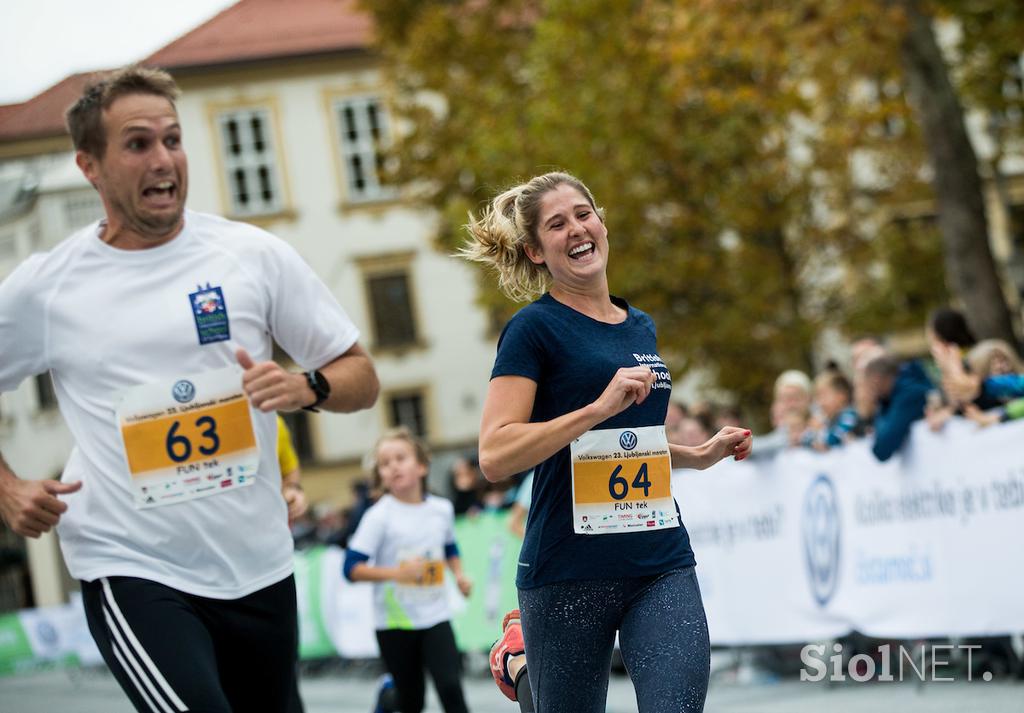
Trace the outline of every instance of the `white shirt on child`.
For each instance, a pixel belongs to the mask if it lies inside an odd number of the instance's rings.
[[[450,619],[451,615],[445,583],[446,546],[454,544],[454,510],[450,501],[430,494],[420,503],[406,503],[386,494],[365,513],[349,543],[349,549],[369,557],[369,565],[379,567],[398,567],[402,562],[419,557],[428,561],[427,571],[421,583],[411,585],[388,581],[374,583],[375,626],[376,630],[399,629],[425,629]]]

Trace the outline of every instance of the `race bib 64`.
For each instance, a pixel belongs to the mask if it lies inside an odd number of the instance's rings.
[[[588,431],[570,444],[572,469],[573,521],[574,533],[596,535],[677,527],[679,522],[671,490],[671,461],[663,425],[627,429],[608,429]]]

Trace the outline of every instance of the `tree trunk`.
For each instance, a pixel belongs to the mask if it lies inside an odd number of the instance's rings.
[[[936,196],[938,225],[944,243],[945,267],[952,288],[964,305],[967,319],[979,338],[998,338],[1016,344],[1010,316],[990,247],[982,186],[976,157],[965,127],[963,108],[949,78],[948,70],[934,35],[931,17],[921,11],[919,0],[899,0],[907,15],[907,32],[903,40],[902,53],[909,89],[922,125],[924,137],[934,173],[933,183]]]

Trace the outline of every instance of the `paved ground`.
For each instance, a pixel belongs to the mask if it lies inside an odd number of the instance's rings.
[[[740,684],[728,675],[717,675],[713,681],[705,713],[877,713],[887,711],[906,713],[1024,713],[1024,683],[999,680],[965,682],[832,684],[801,683],[796,680]],[[52,671],[0,678],[0,713],[132,713],[112,677],[104,670]],[[306,674],[301,685],[307,713],[368,713],[375,688],[375,672],[365,667]],[[503,699],[489,680],[475,674],[466,679],[467,696],[473,713],[516,713],[517,707]],[[636,710],[632,687],[625,675],[614,674],[609,693],[608,713],[628,713]],[[436,699],[431,694],[426,713],[440,712]]]

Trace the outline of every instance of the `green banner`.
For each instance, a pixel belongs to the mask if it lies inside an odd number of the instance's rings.
[[[62,608],[52,607],[42,610],[30,610],[0,615],[0,675],[4,675],[47,668],[75,667],[79,665],[78,655],[60,643],[68,642],[67,633],[57,629],[62,623],[59,617],[53,620],[37,616],[40,611],[52,613]],[[26,628],[32,625],[52,637],[47,643],[53,647],[39,651],[35,649]]]
[[[508,512],[485,512],[478,515],[456,519],[455,531],[465,573],[473,582],[473,590],[464,608],[452,622],[460,650],[486,651],[498,637],[504,613],[517,607],[515,579],[521,541],[508,530]],[[294,563],[299,624],[299,655],[304,660],[338,656],[330,631],[344,621],[349,629],[342,634],[358,644],[357,649],[370,651],[374,648],[372,599],[369,595],[350,597],[344,613],[337,612],[339,587],[350,586],[341,581],[340,565],[343,552],[321,546],[295,553]],[[0,615],[0,675],[48,667],[78,666],[80,660],[74,643],[88,636],[84,618],[78,610],[71,612],[67,606]],[[42,648],[35,651],[30,631],[46,634],[35,639]]]
[[[457,518],[455,532],[465,574],[473,581],[473,589],[465,611],[451,621],[460,650],[488,650],[499,635],[502,620],[506,612],[518,607],[515,579],[521,542],[508,528],[509,515],[507,511],[493,512],[486,511],[477,515]]]
[[[0,674],[10,673],[24,668],[35,660],[31,645],[21,623],[20,618],[17,613],[0,615]]]
[[[299,655],[301,659],[321,658],[335,655],[336,651],[328,633],[324,615],[324,604],[334,607],[334,602],[322,602],[322,560],[326,547],[317,547],[297,554],[294,558],[296,589],[299,623]]]

